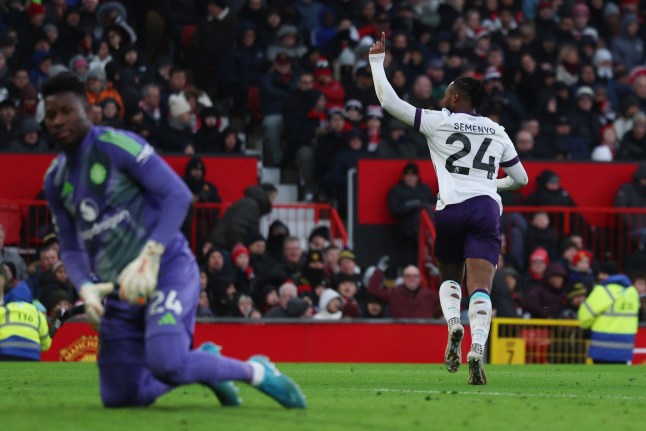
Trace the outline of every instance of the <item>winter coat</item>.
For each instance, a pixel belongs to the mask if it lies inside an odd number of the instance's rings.
[[[373,274],[369,282],[368,289],[368,293],[390,305],[392,318],[435,318],[439,305],[439,296],[437,292],[428,288],[420,287],[416,291],[411,291],[402,284],[390,289],[386,289],[382,288],[384,278],[384,274],[380,269],[376,269]]]
[[[343,302],[341,295],[335,290],[330,288],[326,288],[323,292],[320,297],[318,305],[319,311],[314,317],[315,319],[324,320],[340,320],[342,316],[342,309],[334,313],[330,313],[327,309],[328,305],[333,299],[338,298]]]
[[[523,308],[530,313],[532,318],[559,318],[562,309],[566,303],[567,287],[565,282],[567,275],[567,271],[560,264],[552,263],[548,267],[544,275],[542,283],[531,288],[528,292],[523,303]],[[563,286],[558,290],[549,284],[549,278],[556,275],[562,276],[564,280]]]
[[[271,203],[265,190],[258,186],[251,186],[244,190],[244,197],[233,204],[226,212],[218,224],[212,236],[211,243],[229,250],[237,243],[243,241],[250,232],[258,230],[261,216],[268,214],[271,210]]]
[[[420,181],[415,187],[408,187],[403,180],[401,180],[390,189],[388,195],[388,208],[390,213],[397,218],[397,228],[399,233],[406,238],[416,238],[418,233],[420,220],[420,212],[425,210],[430,211],[436,200],[432,190],[425,184]]]

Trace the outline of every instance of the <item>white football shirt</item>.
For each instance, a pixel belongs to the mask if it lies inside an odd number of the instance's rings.
[[[416,109],[413,127],[425,135],[439,183],[439,193],[436,209],[441,210],[447,205],[460,203],[477,196],[489,196],[498,202],[502,214],[502,203],[496,187],[496,180],[500,166],[509,166],[518,162],[518,156],[513,144],[502,126],[485,117],[463,113],[451,113],[447,108],[440,111]]]

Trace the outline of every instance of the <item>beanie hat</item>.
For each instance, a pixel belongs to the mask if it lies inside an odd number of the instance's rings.
[[[576,283],[567,294],[567,299],[570,300],[578,296],[586,296],[587,294],[587,290],[584,284],[582,283]]]
[[[232,251],[232,261],[235,262],[238,256],[242,254],[246,254],[248,258],[249,256],[249,250],[241,243],[237,243],[234,247]]]
[[[534,250],[535,251],[531,253],[529,261],[531,262],[535,260],[540,260],[546,263],[550,262],[549,261],[549,257],[548,253],[546,249],[541,247],[538,247],[538,248]]]
[[[45,14],[46,10],[45,6],[41,4],[32,2],[29,6],[27,12],[28,18],[30,19],[38,15]]]
[[[169,106],[170,112],[173,117],[178,117],[191,111],[191,107],[185,97],[181,94],[174,94],[169,97]]]
[[[587,259],[591,264],[592,258],[592,254],[590,251],[584,250],[579,250],[574,256],[572,262],[574,266],[577,266],[579,262],[583,259]]]
[[[289,300],[287,305],[286,312],[289,317],[300,317],[306,312],[309,307],[309,303],[305,300],[297,297],[298,298],[293,298]]]
[[[248,247],[254,243],[257,242],[261,241],[266,242],[266,238],[258,231],[251,231],[245,238],[243,242],[246,247]]]
[[[419,176],[419,169],[417,164],[413,162],[408,162],[404,167],[403,172],[402,170],[402,175],[415,175]]]
[[[314,228],[310,233],[308,238],[308,242],[312,241],[314,237],[321,237],[328,241],[330,241],[330,231],[329,227],[322,225]]]
[[[348,249],[346,249],[342,251],[339,256],[339,262],[344,259],[349,259],[353,261],[355,261],[356,258],[354,253],[350,250]]]

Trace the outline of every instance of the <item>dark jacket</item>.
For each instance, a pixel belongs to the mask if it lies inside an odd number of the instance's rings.
[[[523,304],[523,308],[530,313],[532,318],[559,318],[562,309],[566,302],[567,289],[566,284],[567,270],[557,263],[550,264],[545,272],[542,283],[531,288],[528,292]],[[550,277],[555,275],[561,276],[565,279],[563,285],[559,290],[549,284]]]
[[[646,187],[639,184],[641,179],[646,179],[646,163],[641,163],[635,172],[631,182],[621,185],[615,197],[614,207],[622,208],[646,208]],[[623,218],[631,230],[640,227],[646,227],[646,214],[626,214]]]
[[[390,289],[383,289],[384,274],[381,270],[376,269],[369,282],[368,293],[390,305],[392,318],[433,318],[438,316],[439,296],[437,292],[428,288],[420,287],[415,291],[411,291],[402,284]]]
[[[244,190],[244,197],[236,202],[227,210],[222,219],[218,224],[212,237],[211,243],[229,250],[237,243],[243,241],[250,232],[259,230],[260,217],[271,212],[271,203],[265,190],[258,186],[251,186]]]
[[[420,181],[415,187],[408,187],[402,179],[397,184],[390,189],[388,195],[388,207],[389,211],[397,220],[397,228],[399,233],[408,238],[416,238],[419,229],[420,217],[420,211],[431,211],[436,199],[430,187]]]
[[[547,189],[546,184],[552,176],[557,176],[554,172],[546,170],[541,173],[537,178],[537,189],[527,197],[526,204],[530,206],[576,206],[575,202],[571,198],[567,190],[560,188],[554,191]]]

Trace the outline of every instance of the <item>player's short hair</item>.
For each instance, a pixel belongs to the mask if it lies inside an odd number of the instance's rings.
[[[86,94],[85,87],[81,80],[74,74],[70,72],[63,72],[47,80],[43,85],[42,90],[42,94],[44,98],[53,95],[71,92],[84,99],[86,98]]]
[[[484,105],[487,98],[486,89],[483,81],[482,80],[470,77],[461,77],[453,80],[453,87],[463,96],[470,100],[476,109]]]

